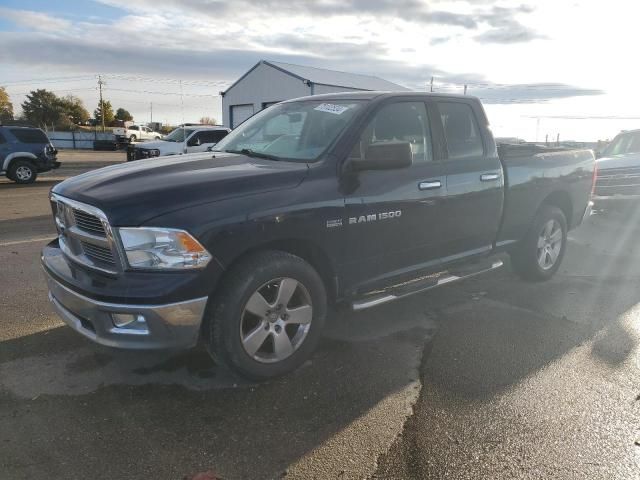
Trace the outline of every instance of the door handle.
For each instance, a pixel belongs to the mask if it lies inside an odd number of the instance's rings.
[[[441,188],[442,184],[440,180],[430,180],[428,181],[423,181],[419,183],[419,189],[422,190],[429,190]]]
[[[484,182],[493,181],[497,181],[500,177],[500,175],[496,173],[485,173],[480,176],[480,180]]]

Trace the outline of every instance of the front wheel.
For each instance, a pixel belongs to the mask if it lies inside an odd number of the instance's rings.
[[[208,320],[208,347],[214,358],[222,361],[241,374],[252,379],[263,380],[285,374],[297,368],[311,355],[317,344],[324,325],[327,299],[324,283],[316,271],[301,258],[284,252],[273,251],[250,256],[236,266],[226,279],[221,291],[213,299]]]
[[[567,237],[567,223],[565,215],[559,208],[551,206],[543,206],[537,214],[529,231],[518,247],[511,255],[512,264],[515,271],[523,278],[527,280],[538,281],[548,280],[556,273],[559,268],[566,249]]]
[[[12,163],[7,174],[8,178],[9,178],[19,184],[29,184],[35,182],[37,175],[37,171],[34,165],[30,161],[24,160],[17,160]]]
[[[132,143],[136,141],[137,139],[136,135],[130,135],[129,140],[130,143]]]

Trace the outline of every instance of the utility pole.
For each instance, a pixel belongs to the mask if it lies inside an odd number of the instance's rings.
[[[101,75],[98,75],[99,97],[100,95],[100,107],[101,117],[102,131],[104,134],[105,130],[104,110],[104,106],[102,92],[102,86],[104,83],[101,79]]]
[[[151,101],[150,104],[150,123],[153,124],[153,105]]]
[[[464,95],[468,94],[467,93],[467,84],[465,84],[464,87]]]
[[[431,76],[430,85],[430,92],[433,92],[433,88],[434,78],[435,77]]]

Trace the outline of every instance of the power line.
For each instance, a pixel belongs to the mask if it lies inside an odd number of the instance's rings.
[[[57,83],[77,81],[84,80],[91,80],[96,77],[92,75],[85,75],[83,76],[57,77],[42,78],[30,79],[19,80],[6,82],[2,82],[2,86],[10,86],[23,84],[34,83]]]
[[[118,91],[134,93],[138,93],[158,95],[175,95],[179,96],[204,97],[219,97],[219,94],[198,94],[192,93],[170,92],[157,91],[137,90],[128,89],[112,88],[111,87],[107,90],[112,91]]]

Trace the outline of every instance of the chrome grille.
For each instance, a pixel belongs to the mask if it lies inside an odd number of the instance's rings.
[[[103,225],[101,220],[96,216],[81,210],[73,208],[73,212],[76,226],[80,229],[99,236],[106,237],[106,233]]]
[[[624,195],[636,195],[640,194],[640,167],[620,167],[622,168],[599,169],[597,175],[595,190],[595,194],[599,196]]]
[[[111,249],[105,247],[92,244],[87,242],[81,241],[82,247],[86,256],[94,260],[110,264],[115,266],[115,260],[112,253]]]
[[[66,256],[75,262],[94,269],[113,274],[117,273],[121,270],[118,252],[107,218],[102,211],[92,206],[52,194],[51,198],[57,229],[58,227],[60,248]]]

